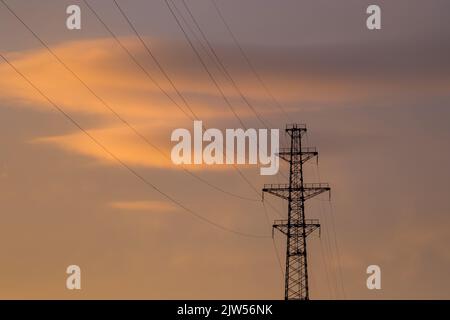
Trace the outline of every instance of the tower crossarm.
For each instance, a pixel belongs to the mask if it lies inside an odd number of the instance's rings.
[[[305,225],[305,235],[306,237],[313,232],[318,229],[320,233],[320,224],[318,219],[305,219],[305,223],[304,224],[300,221],[292,221],[289,225],[288,220],[275,220],[273,225],[273,229],[272,230],[276,229],[280,231],[282,233],[288,236],[288,232],[290,226],[291,230],[296,231],[295,229],[299,229],[301,230]]]
[[[304,199],[306,200],[318,195],[324,192],[330,192],[330,187],[328,183],[305,183],[304,186]]]
[[[264,192],[267,193],[274,195],[286,200],[289,200],[289,185],[287,184],[264,184],[264,188],[262,190],[264,196]]]
[[[290,134],[295,131],[299,131],[302,134],[307,132],[306,124],[300,124],[294,123],[292,124],[287,124],[285,130]]]
[[[294,157],[300,156],[301,162],[304,163],[314,157],[318,156],[318,152],[316,147],[302,147],[302,148],[298,150],[294,150],[291,152],[290,148],[280,148],[279,152],[277,153],[278,157],[288,162],[290,162],[292,157],[296,158]]]
[[[296,192],[303,191],[304,199],[307,200],[324,192],[330,191],[329,183],[305,183],[303,189],[299,186],[290,188],[288,184],[265,184],[262,191],[277,196],[286,200],[289,200],[289,190]]]

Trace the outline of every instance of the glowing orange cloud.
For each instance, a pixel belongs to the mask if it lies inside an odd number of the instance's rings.
[[[56,103],[73,116],[88,116],[90,131],[125,161],[133,165],[172,168],[180,169],[170,162],[170,132],[176,128],[192,128],[192,122],[145,75],[126,55],[114,40],[106,38],[63,43],[51,49],[97,94],[106,102],[106,107],[44,49],[38,49],[8,54],[14,65],[29,78]],[[211,127],[210,122],[221,123],[235,120],[219,94],[201,68],[185,57],[187,53],[182,50],[168,50],[168,46],[152,40],[152,45],[157,47],[159,53],[164,52],[163,61],[172,79],[185,95],[195,113],[204,120],[207,127]],[[287,75],[285,79],[279,79],[273,88],[287,101],[307,101],[320,102],[356,100],[369,96],[371,90],[380,91],[387,95],[399,86],[392,87],[392,82],[368,81],[355,82],[343,75],[330,78],[320,73],[312,77],[308,74]],[[42,111],[52,111],[51,107],[6,64],[0,63],[0,99],[13,102],[8,105],[33,108]],[[111,163],[108,155],[86,139],[83,133],[77,132],[50,137],[36,138],[35,142],[49,143],[66,151],[80,154],[107,163]],[[164,90],[186,111],[186,107],[134,38],[120,39],[145,67]],[[248,72],[241,71],[238,76],[241,88],[253,101],[262,101],[267,98],[263,90],[255,85],[255,79],[251,81]],[[243,103],[229,84],[222,77],[218,77],[225,93],[230,99],[236,111],[243,119],[254,120],[254,116]],[[108,106],[150,140],[160,147],[167,156],[166,158],[140,140],[134,133],[109,110]],[[266,117],[270,116],[275,109],[260,108],[257,112]],[[433,90],[441,90],[444,84],[436,85]]]

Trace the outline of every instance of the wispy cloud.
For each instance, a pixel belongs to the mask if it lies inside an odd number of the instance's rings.
[[[170,133],[174,128],[191,126],[191,122],[128,58],[112,39],[105,38],[67,42],[54,46],[53,50],[118,114],[163,151],[166,157],[144,143],[85,88],[43,49],[38,49],[9,53],[14,63],[59,105],[73,115],[84,116],[89,122],[89,130],[127,163],[141,166],[175,168],[168,158],[170,154]],[[355,48],[349,48],[351,53],[346,53],[340,48],[331,47],[326,50],[309,48],[273,52],[268,50],[253,54],[263,76],[275,79],[272,88],[289,105],[296,101],[326,108],[330,102],[334,105],[380,97],[393,99],[399,92],[445,94],[450,79],[438,71],[449,67],[436,68],[435,62],[407,56],[403,60],[403,64],[393,64],[382,50],[362,46],[357,49],[364,52],[357,61],[350,57]],[[167,44],[151,39],[169,73],[173,80],[186,96],[193,110],[205,120],[206,127],[211,123],[222,125],[233,122],[232,116],[219,95],[185,47],[175,43]],[[46,102],[29,87],[6,64],[0,64],[0,72],[6,76],[0,77],[0,99],[9,101],[8,105],[34,108],[41,111],[52,111]],[[66,152],[79,154],[99,161],[103,164],[110,164],[112,159],[96,146],[89,142],[81,132],[70,132],[46,137],[37,137],[34,142],[50,144]],[[267,103],[258,104],[267,98],[239,61],[238,57],[226,47],[220,47],[219,51],[224,53],[231,72],[263,116],[270,116],[275,110],[267,108]],[[185,109],[173,89],[156,68],[146,53],[133,38],[122,38],[125,44],[149,71],[159,84]],[[239,115],[249,121],[253,116],[242,102],[237,99],[237,93],[227,84],[222,87]],[[412,77],[408,71],[412,65],[422,70],[427,70],[430,75],[426,80]],[[396,62],[405,50],[401,45],[389,50]],[[333,58],[320,57],[325,52]],[[218,76],[220,83],[225,84],[224,78]],[[258,63],[259,59],[270,62],[265,64]]]

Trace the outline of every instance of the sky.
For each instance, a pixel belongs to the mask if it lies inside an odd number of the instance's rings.
[[[171,163],[171,132],[178,128],[192,129],[193,122],[177,107],[189,112],[121,15],[112,0],[92,0],[88,2],[141,67],[137,65],[97,19],[83,1],[38,1],[8,0],[7,4],[95,94],[95,95],[60,64],[0,2],[0,52],[56,104],[131,169],[200,217],[168,200],[114,160],[31,88],[10,66],[0,60],[0,253],[0,299],[283,299],[284,282],[277,255],[283,264],[286,240],[277,232],[271,239],[271,221],[287,215],[286,203],[266,195],[267,216],[260,200],[263,183],[284,183],[288,172],[285,164],[278,176],[260,176],[258,166],[238,166],[246,181],[233,166],[185,166],[204,182]],[[283,113],[252,72],[209,0],[186,0],[187,5],[241,92],[271,126],[282,130],[287,122],[306,123],[308,127],[307,143],[319,149],[319,161],[306,164],[305,181],[331,183],[331,203],[325,194],[307,202],[306,218],[320,218],[323,231],[308,238],[311,299],[450,299],[450,215],[450,168],[450,105],[450,26],[448,1],[372,1],[216,0],[218,7],[258,74],[284,111]],[[241,127],[181,32],[164,1],[117,0],[168,75],[206,127],[223,129]],[[262,128],[262,124],[206,54],[199,33],[190,38],[238,116],[247,128]],[[365,26],[367,6],[376,2],[382,9],[382,30],[370,31]],[[82,290],[66,290],[66,267],[72,264],[81,266]],[[81,7],[82,30],[66,29],[66,8],[73,3]],[[379,264],[382,274],[382,290],[366,289],[366,267]],[[179,15],[195,28],[181,0],[174,0]],[[268,236],[263,238],[242,236],[205,222],[202,218],[241,233]]]

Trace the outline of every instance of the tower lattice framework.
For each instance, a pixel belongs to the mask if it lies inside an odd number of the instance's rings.
[[[263,192],[277,196],[288,201],[288,216],[287,220],[275,220],[272,228],[279,231],[286,236],[286,258],[285,281],[285,300],[309,300],[307,245],[306,238],[317,229],[320,229],[320,224],[318,219],[305,219],[305,201],[324,192],[330,191],[330,186],[326,183],[304,183],[303,167],[304,163],[313,158],[319,156],[316,147],[303,147],[303,137],[307,130],[306,125],[298,124],[286,125],[286,131],[290,138],[290,148],[280,148],[279,157],[289,163],[289,184],[274,184],[264,185]]]

